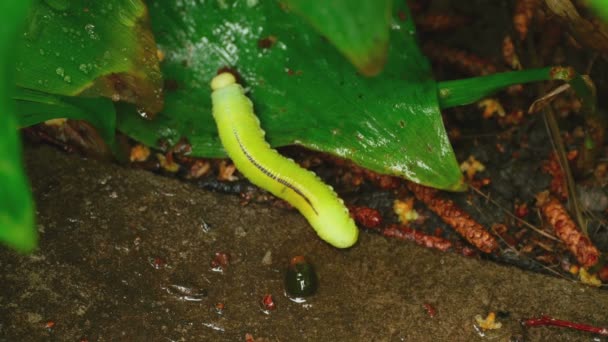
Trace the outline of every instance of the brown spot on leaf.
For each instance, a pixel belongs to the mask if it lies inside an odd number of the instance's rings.
[[[402,22],[407,20],[407,14],[402,10],[401,9],[398,13],[398,17],[401,22],[402,20]]]
[[[164,82],[164,90],[168,92],[172,92],[177,90],[178,88],[179,90],[179,85],[177,81],[173,79],[166,79]]]
[[[124,57],[129,59],[133,66],[123,72],[114,73],[98,78],[90,88],[83,91],[82,95],[89,96],[102,96],[134,104],[151,119],[164,107],[163,79],[158,60],[156,43],[149,26],[147,14],[136,22],[137,40],[132,48]]]
[[[269,49],[274,46],[274,45],[277,41],[277,37],[271,35],[265,38],[262,38],[258,40],[258,47],[261,49]]]

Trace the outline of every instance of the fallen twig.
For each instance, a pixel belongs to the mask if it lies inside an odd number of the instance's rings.
[[[450,241],[440,237],[428,235],[414,229],[404,226],[392,225],[382,230],[382,235],[395,238],[402,240],[409,240],[414,242],[419,245],[435,249],[442,251],[446,251],[453,246]]]
[[[558,238],[563,241],[572,254],[575,256],[580,265],[587,268],[596,264],[600,258],[600,252],[595,246],[579,229],[571,218],[563,205],[555,197],[551,197],[547,192],[541,192],[537,197],[537,205],[541,210],[544,217],[555,231]]]
[[[454,202],[448,199],[438,196],[437,190],[413,183],[409,182],[408,185],[409,190],[413,192],[417,199],[421,201],[431,210],[440,217],[443,221],[454,229],[470,243],[485,253],[490,253],[498,248],[498,242],[485,228],[464,211],[456,206]]]
[[[528,327],[547,326],[552,326],[563,327],[581,331],[589,332],[597,334],[603,336],[608,336],[608,328],[604,327],[594,326],[582,323],[578,323],[569,321],[556,319],[545,315],[538,318],[532,318],[521,321],[523,325]]]

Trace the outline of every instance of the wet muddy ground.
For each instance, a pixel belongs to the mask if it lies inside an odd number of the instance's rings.
[[[3,247],[0,251],[0,341],[245,341],[246,334],[269,341],[468,341],[474,340],[590,341],[595,335],[556,328],[522,328],[520,320],[545,314],[564,319],[598,325],[607,325],[608,292],[565,280],[532,273],[486,261],[437,251],[363,232],[358,243],[350,250],[338,250],[319,240],[298,212],[255,204],[242,206],[238,197],[200,190],[194,186],[146,172],[64,154],[48,147],[27,147],[26,152],[27,166],[37,206],[40,247],[33,255],[21,256]],[[303,254],[315,265],[320,283],[318,293],[303,303],[294,303],[284,296],[284,276],[290,257]],[[475,328],[475,315],[485,316],[490,311],[497,312],[502,328],[485,332],[485,337]],[[231,260],[223,272],[214,271],[210,265],[217,252],[227,253]],[[261,310],[260,302],[265,294],[273,295],[277,308],[268,314]],[[430,305],[436,312],[433,318],[427,309]]]

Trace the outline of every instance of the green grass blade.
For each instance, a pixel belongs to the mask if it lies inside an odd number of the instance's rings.
[[[489,75],[458,80],[446,81],[438,82],[437,87],[438,91],[439,103],[442,109],[474,103],[511,85],[523,83],[527,83],[547,80],[551,80],[551,67],[500,73]]]
[[[542,81],[559,80],[569,83],[576,93],[582,99],[584,108],[589,115],[596,115],[596,97],[592,90],[583,77],[572,68],[568,67],[546,67],[544,68],[532,69],[500,73],[478,77],[457,80],[438,82],[437,84],[439,103],[442,109],[474,103],[503,89],[511,85]]]
[[[37,234],[34,224],[34,217],[33,202],[21,160],[21,144],[17,131],[14,103],[11,98],[14,88],[13,70],[15,61],[13,52],[30,4],[30,1],[0,1],[0,19],[2,23],[0,27],[0,241],[22,252],[30,252],[37,246]]]
[[[27,89],[18,88],[14,96],[15,104],[17,111],[18,127],[25,127],[51,119],[58,118],[78,119],[87,121],[96,127],[102,137],[108,146],[112,146],[114,142],[116,122],[116,115],[113,103],[110,99],[97,97],[95,98],[59,96]]]

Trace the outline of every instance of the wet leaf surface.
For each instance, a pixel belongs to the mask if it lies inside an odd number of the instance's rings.
[[[16,83],[21,87],[58,95],[78,95],[86,91],[87,95],[111,97],[115,100],[121,100],[135,103],[144,111],[151,114],[159,111],[162,107],[162,77],[159,71],[154,39],[148,28],[146,8],[142,1],[85,1],[35,0],[27,17],[27,25],[22,36],[24,43],[17,48]]]
[[[121,107],[118,120],[119,130],[154,147],[160,139],[174,144],[183,136],[192,144],[192,154],[196,156],[225,157],[211,113],[209,81],[218,71],[229,68],[237,73],[248,90],[271,145],[276,146],[295,144],[345,157],[375,171],[398,175],[432,186],[447,189],[460,189],[461,176],[443,125],[438,105],[436,85],[430,73],[430,67],[416,45],[413,22],[407,19],[407,9],[402,2],[394,9],[386,67],[378,77],[364,78],[329,42],[293,13],[288,13],[276,2],[208,2],[203,5],[188,1],[173,3],[150,1],[148,5],[155,37],[164,57],[161,67],[165,77],[166,107],[156,120],[149,122],[137,117],[134,108]]]
[[[389,26],[391,22],[392,0],[371,1],[359,0],[344,0],[324,2],[322,7],[317,3],[304,0],[283,0],[290,9],[304,17],[307,21],[333,44],[365,75],[377,75],[381,70],[385,63],[389,37]]]

